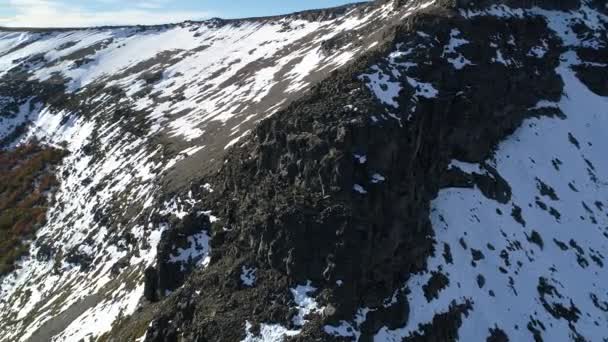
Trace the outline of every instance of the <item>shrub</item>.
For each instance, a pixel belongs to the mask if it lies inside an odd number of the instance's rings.
[[[49,197],[48,194],[59,184],[53,171],[65,155],[64,151],[35,144],[28,144],[11,151],[0,151],[0,276],[4,275],[14,269],[15,261],[26,254],[29,248],[28,241],[32,239],[37,229],[45,223]]]

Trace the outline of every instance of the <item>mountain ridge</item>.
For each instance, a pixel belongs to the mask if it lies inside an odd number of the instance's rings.
[[[328,14],[342,14],[347,10],[357,7],[368,5],[375,5],[377,1],[373,0],[371,1],[363,1],[332,7],[312,9],[297,11],[284,14],[254,17],[232,18],[213,17],[202,20],[189,20],[173,23],[146,25],[107,25],[79,27],[56,27],[51,28],[39,27],[12,27],[0,26],[0,31],[34,32],[38,31],[45,32],[79,30],[102,29],[132,28],[134,27],[149,28],[163,28],[169,26],[175,26],[191,24],[203,24],[228,23],[255,22],[271,20],[297,18],[308,16],[323,18]]]
[[[317,14],[321,19],[327,15],[343,14],[345,10],[351,9],[357,7],[376,6],[391,2],[398,6],[405,4],[411,3],[411,0],[372,0],[352,3],[333,7],[304,10],[284,14],[254,17],[232,18],[213,17],[205,20],[186,20],[181,22],[150,25],[109,25],[78,27],[55,27],[51,28],[39,27],[20,27],[0,26],[0,31],[11,32],[45,32],[62,31],[104,29],[131,28],[135,27],[149,29],[192,24],[236,23],[252,21],[254,22],[287,18],[299,18]],[[522,3],[527,7],[531,7],[540,5],[544,8],[551,8],[571,10],[578,7],[578,0],[560,0],[556,3],[547,4],[549,2],[542,0],[477,0],[473,1],[461,0],[441,0],[436,6],[454,10],[478,7],[487,7],[491,5],[502,5],[520,7]],[[597,9],[601,10],[608,11],[605,5],[601,7],[601,0],[593,0],[596,4]]]

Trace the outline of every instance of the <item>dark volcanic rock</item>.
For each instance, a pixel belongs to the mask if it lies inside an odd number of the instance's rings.
[[[604,66],[593,66],[579,65],[574,68],[579,79],[586,84],[588,88],[597,94],[603,96],[608,96],[608,67]]]
[[[511,188],[489,165],[485,175],[448,175],[448,160],[455,159],[470,162],[481,162],[489,156],[497,144],[521,125],[524,119],[537,113],[527,111],[540,100],[557,101],[561,96],[563,83],[555,72],[561,45],[549,31],[544,21],[534,17],[502,20],[486,17],[469,19],[438,12],[412,15],[395,33],[395,40],[383,53],[404,44],[423,46],[412,50],[420,64],[407,72],[411,76],[426,80],[438,89],[439,97],[411,99],[417,89],[403,89],[399,95],[399,109],[390,108],[399,119],[370,120],[370,115],[386,113],[390,110],[376,101],[356,75],[365,74],[371,65],[387,67],[380,53],[369,55],[317,85],[308,96],[260,124],[242,147],[234,148],[219,172],[205,177],[205,181],[214,184],[214,194],[199,194],[207,207],[224,220],[212,228],[212,264],[203,272],[194,273],[176,295],[168,298],[161,316],[149,330],[148,341],[171,341],[176,331],[189,331],[188,340],[235,340],[243,337],[245,316],[255,326],[259,322],[291,325],[289,288],[310,281],[318,290],[317,301],[332,310],[309,317],[311,321],[295,340],[327,339],[322,330],[323,325],[353,318],[359,307],[374,309],[361,329],[363,340],[369,340],[392,316],[393,327],[402,326],[407,320],[408,305],[403,299],[389,305],[384,305],[413,273],[424,270],[427,257],[434,253],[433,234],[429,220],[429,204],[446,182],[479,187],[485,195],[502,203],[510,201]],[[466,302],[438,317],[411,340],[455,340],[462,315],[472,308]],[[462,50],[473,66],[457,70],[440,57],[455,27],[471,41]],[[510,58],[519,61],[520,68],[486,62],[495,52],[487,44],[488,36],[509,33],[520,39],[517,49],[504,47]],[[257,279],[254,288],[238,287],[234,282],[243,263],[257,265]],[[530,58],[526,52],[542,39],[550,48],[543,58]],[[439,276],[427,286],[429,299],[446,284],[447,278]],[[184,297],[190,298],[187,311],[200,319],[191,319],[178,308]],[[429,42],[417,31],[436,38],[440,43]],[[473,258],[479,263],[483,256],[480,251],[473,251]],[[569,8],[570,1],[555,6]]]
[[[145,298],[150,301],[154,302],[165,297],[167,293],[173,292],[183,284],[187,277],[196,267],[200,262],[197,260],[174,261],[172,257],[178,249],[186,250],[192,248],[192,236],[200,233],[209,230],[210,224],[208,216],[202,215],[190,214],[180,220],[174,217],[170,221],[171,228],[163,232],[158,248],[157,262],[155,267],[147,268],[145,272]],[[198,210],[192,209],[193,213]]]

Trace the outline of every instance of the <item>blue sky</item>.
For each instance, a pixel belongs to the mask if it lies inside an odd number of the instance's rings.
[[[197,20],[213,17],[233,18],[282,14],[300,10],[337,6],[358,1],[348,0],[0,0],[0,26],[27,27],[68,27],[110,25],[131,24],[156,24],[189,20]]]

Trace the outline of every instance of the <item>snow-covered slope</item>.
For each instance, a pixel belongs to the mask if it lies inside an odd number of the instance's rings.
[[[562,118],[528,119],[508,140],[501,144],[492,159],[481,165],[455,162],[452,166],[468,173],[485,174],[487,166],[495,169],[511,187],[511,201],[499,203],[484,196],[479,189],[444,189],[433,202],[431,218],[435,229],[437,253],[429,262],[429,273],[416,276],[407,283],[412,292],[409,296],[411,305],[422,309],[413,311],[407,328],[399,331],[382,330],[376,338],[380,340],[398,340],[416,330],[419,324],[429,323],[436,313],[448,311],[453,302],[460,304],[470,301],[471,309],[458,333],[462,341],[479,341],[489,337],[493,328],[502,331],[512,340],[523,341],[539,335],[546,341],[578,340],[600,341],[608,337],[608,321],[606,317],[608,298],[605,265],[608,252],[608,213],[605,208],[608,195],[608,161],[603,152],[608,126],[608,98],[596,95],[577,79],[571,67],[581,62],[573,51],[563,53],[558,72],[565,82],[564,97],[557,103],[544,103],[540,105],[558,108],[566,115]],[[428,303],[423,288],[434,271],[449,278],[449,284]]]
[[[471,302],[471,309],[458,332],[462,341],[479,341],[502,332],[511,340],[518,341],[537,339],[548,341],[578,340],[597,341],[608,339],[608,274],[604,268],[608,251],[608,213],[606,209],[608,194],[608,159],[603,148],[608,137],[608,98],[595,93],[578,78],[575,71],[576,66],[596,64],[580,59],[575,48],[588,47],[598,50],[606,49],[606,28],[608,17],[584,5],[579,12],[548,11],[537,9],[522,11],[520,15],[541,16],[565,45],[557,71],[564,83],[563,95],[560,101],[554,103],[543,101],[536,106],[564,114],[549,118],[527,119],[517,131],[498,147],[492,158],[479,165],[468,164],[455,161],[450,165],[467,173],[488,174],[488,167],[495,170],[511,187],[511,200],[503,204],[485,197],[479,189],[443,189],[432,203],[431,219],[436,233],[436,254],[429,262],[429,273],[415,277],[407,283],[412,292],[408,297],[412,306],[422,308],[413,312],[407,327],[399,331],[382,330],[376,338],[380,340],[396,340],[416,330],[419,324],[429,323],[437,312],[449,311],[450,305]],[[450,283],[428,302],[422,288],[433,272],[446,275]],[[585,25],[597,33],[581,40],[573,31],[573,23],[582,18]],[[508,17],[514,12],[505,7],[473,15],[494,15]]]
[[[517,130],[497,146],[490,158],[478,164],[452,159],[448,169],[469,179],[484,177],[505,186],[506,198],[490,194],[474,182],[462,187],[445,187],[431,203],[431,220],[434,231],[434,255],[428,259],[427,271],[412,275],[400,291],[406,293],[410,308],[407,325],[397,328],[382,327],[375,335],[374,341],[401,341],[437,337],[462,341],[604,341],[608,338],[608,274],[605,267],[608,254],[608,161],[604,148],[608,138],[608,93],[594,92],[577,71],[589,67],[608,68],[606,59],[608,16],[584,1],[577,11],[550,10],[533,7],[526,9],[497,5],[484,9],[460,10],[464,18],[494,19],[513,21],[535,18],[542,20],[561,43],[559,64],[555,70],[563,82],[563,92],[558,102],[542,100],[528,110],[541,110],[544,114],[525,120]],[[415,106],[420,97],[433,98],[441,95],[428,80],[407,77],[408,86],[394,80],[418,65],[412,56],[418,51],[432,49],[432,45],[422,46],[413,44],[401,46],[387,57],[388,67],[373,66],[374,73],[365,75],[368,87],[387,108],[398,108],[401,89],[411,86],[415,91],[411,99]],[[495,35],[488,43],[495,51],[494,57],[481,63],[500,63],[513,71],[525,65],[515,51],[523,48],[522,36],[508,36]],[[460,48],[471,43],[466,34],[453,27],[450,41],[443,49],[446,59],[457,71],[479,62],[467,59]],[[325,331],[333,335],[358,340],[367,315],[375,310],[363,307],[352,322],[343,321],[340,326],[326,326]],[[528,58],[543,58],[548,51],[547,41],[543,39],[527,53]],[[511,59],[499,46],[510,45]],[[457,321],[453,335],[449,332],[453,321]]]

